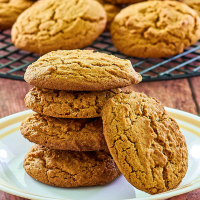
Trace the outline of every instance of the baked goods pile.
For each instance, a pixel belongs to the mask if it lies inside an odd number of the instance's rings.
[[[20,130],[23,136],[35,144],[27,154],[24,161],[24,167],[27,173],[32,177],[46,184],[63,187],[72,187],[98,185],[102,185],[111,181],[121,174],[109,152],[103,133],[102,114],[102,109],[107,100],[117,94],[121,93],[121,87],[137,83],[141,81],[141,76],[135,72],[131,65],[130,61],[121,59],[101,53],[95,53],[89,50],[73,50],[69,51],[57,51],[49,53],[43,56],[37,61],[29,66],[25,74],[25,80],[30,84],[34,86],[25,97],[26,106],[38,113],[32,115],[22,122]]]
[[[200,2],[197,0],[122,0],[53,0],[39,0],[35,4],[33,0],[0,0],[0,29],[4,29],[9,28],[13,25],[11,34],[13,43],[17,48],[38,53],[42,55],[52,51],[61,49],[66,50],[70,50],[84,48],[91,44],[96,40],[103,31],[110,31],[113,44],[123,54],[130,56],[142,58],[155,58],[172,56],[183,52],[184,49],[197,42],[200,37]]]
[[[26,155],[24,161],[24,170],[32,177],[37,180],[50,185],[62,187],[72,187],[102,185],[115,179],[122,173],[127,180],[135,187],[150,194],[156,194],[176,188],[180,183],[187,172],[188,162],[188,153],[185,138],[181,133],[177,123],[165,110],[162,104],[155,99],[134,91],[122,92],[121,87],[139,83],[142,77],[133,69],[130,61],[121,59],[114,56],[88,50],[59,50],[47,54],[41,57],[26,69],[25,79],[28,83],[34,86],[25,97],[26,106],[36,112],[22,122],[20,130],[23,136],[35,144]]]

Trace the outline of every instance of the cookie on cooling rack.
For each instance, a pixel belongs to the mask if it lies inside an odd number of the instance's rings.
[[[144,1],[146,0],[105,0],[108,2],[114,4],[132,4]]]
[[[149,1],[131,5],[121,10],[121,11],[115,18],[111,26],[111,34],[112,40],[117,49],[121,52],[127,55],[143,58],[154,57],[164,57],[171,56],[177,54],[182,53],[184,49],[199,40],[200,34],[200,19],[197,13],[192,9],[186,5],[182,3],[174,1]]]
[[[35,62],[28,67],[25,74],[25,80],[30,84],[40,88],[44,88],[60,90],[88,91],[107,90],[117,88],[124,87],[128,85],[135,84],[139,83],[142,79],[141,75],[134,70],[132,66],[130,61],[118,58],[114,56],[98,52],[94,52],[90,50],[57,50],[49,53],[41,57]]]
[[[102,4],[106,12],[107,16],[107,22],[106,26],[105,31],[109,31],[110,29],[111,24],[115,16],[119,13],[122,8],[122,6],[116,5],[109,3],[104,0],[97,0],[98,2]]]
[[[40,54],[44,54],[51,51],[61,49],[77,49],[82,48],[89,45],[102,33],[105,28],[106,24],[106,13],[102,5],[96,1],[86,0],[72,0],[68,1],[64,0],[50,0],[46,1],[39,1],[30,8],[24,12],[20,16],[13,27],[11,32],[12,40],[15,46],[20,49],[27,50],[31,52],[36,52]]]
[[[8,29],[12,27],[12,26],[15,22],[20,14],[25,10],[35,3],[36,0],[35,1],[33,0],[0,0],[0,30]]]
[[[43,147],[39,145],[34,145],[26,155],[25,157],[23,166],[28,175],[37,180],[46,184],[54,186],[63,187],[75,187],[84,186],[103,185],[110,182],[116,178],[121,174],[110,154],[102,151],[81,152],[73,151],[68,151],[54,150]]]
[[[54,149],[64,150],[81,151],[87,151],[108,150],[104,137],[103,132],[103,126],[101,118],[77,119],[55,118],[43,115],[37,114],[33,114],[22,122],[20,129],[22,135],[26,138],[31,142],[42,145],[49,148]]]
[[[133,92],[119,94],[109,99],[103,109],[103,132],[110,152],[118,167],[127,180],[135,187],[148,193],[155,194],[167,191],[178,187],[185,175],[188,167],[188,153],[185,138],[181,133],[177,123],[165,110],[162,104],[155,99],[148,97],[144,94],[135,92]]]
[[[200,17],[200,1],[198,0],[175,0],[186,4],[197,12]],[[161,0],[164,1],[170,1],[168,0]],[[154,0],[150,0],[148,1],[152,1]],[[155,0],[157,1],[159,0]]]

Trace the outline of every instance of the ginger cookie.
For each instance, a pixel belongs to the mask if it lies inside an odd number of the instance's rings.
[[[174,1],[149,1],[131,5],[129,6],[121,10],[121,11],[115,18],[111,26],[111,34],[112,40],[117,49],[121,52],[127,55],[143,58],[154,57],[163,57],[172,56],[176,54],[182,53],[184,49],[199,40],[200,34],[200,19],[197,13],[192,9],[186,5],[182,3]]]
[[[176,0],[174,1],[178,1],[186,4],[197,12],[200,17],[200,1],[198,0]],[[161,0],[164,1],[170,1],[168,0]],[[154,0],[150,0],[148,1],[152,1]]]
[[[15,22],[20,14],[25,10],[35,3],[37,1],[29,0],[0,0],[0,30],[8,29],[12,27],[12,26]]]
[[[108,153],[101,151],[84,152],[70,151],[54,150],[43,147],[39,145],[34,145],[29,151],[26,155],[24,161],[24,168],[28,175],[37,180],[46,184],[54,186],[63,187],[75,187],[84,186],[103,185],[110,182],[116,178],[121,174],[112,158]]]
[[[114,4],[132,4],[144,1],[146,0],[105,0],[108,2]]]
[[[70,119],[56,118],[45,116],[38,114],[33,114],[22,122],[20,129],[23,136],[31,142],[42,145],[49,148],[54,149],[64,150],[81,151],[89,151],[104,150],[108,151],[107,145],[104,138],[103,131],[103,126],[101,118],[77,119]]]
[[[115,89],[103,91],[76,92],[65,91],[63,90],[58,90],[42,89],[34,87],[27,94],[25,98],[25,103],[27,107],[38,113],[49,116],[63,118],[88,118],[101,117],[102,113],[101,112],[105,103],[109,98],[114,96],[123,91],[120,89]]]
[[[72,0],[68,1],[64,0],[43,0],[37,2],[34,6],[30,8],[21,15],[13,27],[11,35],[12,35],[12,40],[14,44],[17,48],[41,54],[44,54],[54,50],[63,49],[77,49],[85,47],[89,45],[102,33],[105,28],[106,24],[106,13],[102,5],[96,1],[86,0]]]
[[[91,50],[57,50],[49,53],[41,57],[35,62],[30,65],[27,69],[25,75],[25,79],[28,83],[37,87],[42,88],[61,90],[85,91],[106,90],[123,87],[133,84],[139,83],[142,79],[140,74],[133,69],[130,61],[118,58],[112,55],[108,55],[103,53],[95,52]]]
[[[104,0],[96,0],[100,3],[101,3],[105,10],[107,15],[107,22],[106,26],[105,31],[109,31],[110,29],[111,24],[116,15],[119,13],[122,8],[121,6],[112,4],[107,2]]]
[[[109,99],[103,109],[103,130],[109,150],[118,167],[127,180],[135,187],[150,194],[155,194],[167,191],[178,187],[185,175],[188,167],[188,153],[185,138],[181,133],[177,123],[165,110],[162,104],[154,98],[148,97],[144,94],[135,92],[133,92],[119,94],[114,97]]]

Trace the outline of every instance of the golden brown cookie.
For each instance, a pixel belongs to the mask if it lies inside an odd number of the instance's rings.
[[[128,60],[121,59],[114,56],[88,50],[59,50],[57,51],[51,52],[41,57],[35,62],[28,67],[25,74],[25,80],[30,84],[36,86],[40,88],[44,88],[60,90],[89,91],[102,90],[108,90],[116,88],[124,87],[128,85],[139,83],[142,79],[140,74],[135,72],[135,71],[132,67],[131,62]]]
[[[12,30],[12,40],[15,46],[21,49],[27,50],[32,52],[36,52],[40,54],[44,54],[54,50],[63,49],[77,49],[85,47],[93,42],[102,32],[105,28],[106,24],[106,14],[104,9],[101,4],[95,1],[87,0],[72,0],[68,1],[64,0],[43,0],[38,2],[32,7],[26,11],[19,17]]]
[[[25,10],[35,3],[36,0],[35,1],[31,0],[0,0],[0,30],[8,29],[12,27],[12,26],[15,22],[20,14]]]
[[[64,150],[81,151],[89,151],[104,150],[108,151],[107,145],[104,138],[103,131],[103,126],[101,118],[77,119],[70,119],[56,118],[45,116],[38,114],[33,114],[22,122],[20,129],[23,136],[31,142],[42,145],[49,148],[54,149]]]
[[[138,93],[132,91],[126,94],[123,93],[109,99],[103,109],[103,130],[108,147],[118,167],[125,177],[133,186],[150,194],[155,194],[167,191],[176,188],[181,182],[187,172],[188,164],[188,153],[185,138],[181,133],[177,123],[165,110],[163,106],[160,102],[153,98],[148,97],[144,94]]]
[[[123,91],[120,89],[115,89],[104,91],[79,92],[73,92],[61,90],[57,90],[41,89],[34,87],[28,93],[25,98],[25,103],[27,107],[38,113],[49,116],[63,118],[88,118],[101,117],[102,113],[101,112],[105,103],[109,98],[114,96]]]
[[[177,54],[182,53],[184,49],[199,40],[200,34],[200,19],[196,12],[192,9],[186,5],[182,3],[174,1],[149,1],[128,6],[121,11],[115,18],[111,26],[111,34],[112,40],[114,44],[119,51],[127,55],[144,58],[153,57],[164,57],[171,56]]]
[[[144,1],[146,0],[105,0],[108,2],[114,4],[132,4]]]
[[[97,0],[98,2],[102,4],[106,12],[107,16],[107,22],[106,26],[105,31],[109,31],[110,29],[111,24],[115,16],[119,13],[122,8],[121,6],[112,4],[110,3],[105,2],[107,1],[101,0]]]
[[[101,151],[84,152],[70,151],[54,150],[43,147],[39,145],[34,145],[29,151],[26,155],[24,161],[24,168],[28,175],[37,180],[46,184],[54,186],[63,187],[75,187],[84,186],[103,185],[110,182],[116,178],[121,174],[112,158],[108,153]]]
[[[197,12],[200,17],[200,1],[198,0],[176,0],[174,1],[178,1],[186,4]],[[161,0],[164,1],[170,1],[168,0]],[[152,1],[154,0],[150,0],[148,1]]]

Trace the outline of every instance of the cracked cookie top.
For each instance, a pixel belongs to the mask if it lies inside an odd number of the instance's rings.
[[[103,126],[101,118],[77,119],[71,119],[55,118],[38,114],[33,114],[22,122],[20,129],[22,135],[26,138],[31,142],[42,145],[49,148],[54,149],[66,150],[79,151],[91,151],[104,150],[108,151],[107,145],[104,138],[103,131]]]
[[[51,52],[41,57],[35,62],[28,67],[25,74],[25,80],[30,84],[36,86],[40,88],[44,88],[60,90],[89,91],[102,90],[107,90],[117,88],[124,87],[128,85],[135,84],[139,83],[142,79],[140,74],[133,69],[130,61],[118,58],[114,56],[88,50],[59,50],[57,51]]]
[[[198,0],[175,0],[186,4],[197,12],[200,17],[200,1]],[[170,1],[168,0],[159,0],[162,1]],[[150,0],[148,1],[152,1],[154,0]]]
[[[112,158],[108,153],[101,151],[82,152],[72,151],[68,151],[54,150],[43,147],[39,145],[34,145],[29,151],[25,157],[24,162],[24,168],[27,173],[33,178],[39,181],[53,186],[64,187],[77,187],[82,186],[103,185],[115,179],[121,174]]]
[[[77,49],[82,48],[91,44],[102,32],[105,28],[106,24],[106,14],[104,9],[102,5],[96,1],[86,0],[47,0],[43,1],[38,1],[34,6],[30,8],[21,15],[20,16],[15,24],[12,29],[11,36],[12,34],[12,40],[16,47],[33,52],[36,52],[42,55],[51,51],[61,49]]]
[[[177,123],[165,110],[162,104],[154,98],[148,97],[145,94],[134,92],[133,91],[125,94],[123,93],[109,99],[103,109],[103,131],[109,150],[121,172],[130,183],[137,188],[151,194],[155,194],[167,191],[175,188],[180,184],[186,173],[188,165],[188,153],[185,138],[181,133]]]
[[[63,90],[56,90],[42,89],[34,87],[26,94],[25,101],[26,106],[36,112],[45,115],[54,117],[65,118],[87,118],[102,117],[102,110],[105,103],[109,98],[114,96],[123,91],[120,89],[115,89],[103,91],[76,92],[72,92]]]
[[[184,49],[199,40],[200,34],[200,19],[197,13],[192,9],[186,5],[182,3],[174,1],[149,1],[128,6],[121,11],[115,18],[111,26],[111,34],[112,40],[115,46],[123,53],[127,55],[144,58],[151,57],[162,57],[171,56],[183,52]]]
[[[37,1],[29,0],[0,0],[0,28],[1,30],[11,28],[13,24],[14,24],[18,17],[21,13],[32,5]]]

